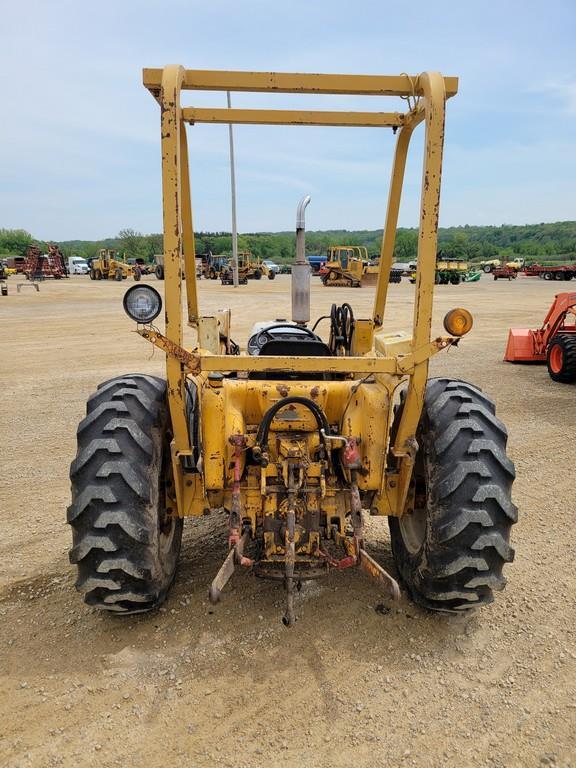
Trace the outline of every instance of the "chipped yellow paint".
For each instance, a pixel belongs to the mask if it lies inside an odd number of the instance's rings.
[[[281,383],[283,390],[314,395],[331,422],[346,435],[359,437],[363,464],[359,487],[376,492],[373,510],[379,514],[401,514],[405,506],[412,469],[416,429],[421,414],[430,356],[454,343],[451,337],[430,338],[446,99],[458,92],[458,79],[434,73],[415,75],[328,75],[285,73],[197,71],[173,65],[160,69],[144,69],[144,83],[161,105],[166,335],[149,328],[139,332],[167,353],[168,398],[174,436],[172,450],[179,514],[200,514],[204,507],[229,502],[232,450],[226,438],[242,433],[252,438],[265,411],[280,398],[279,382],[241,378],[252,372],[329,372],[345,374],[344,381]],[[189,122],[393,127],[398,132],[372,319],[358,321],[358,334],[350,357],[318,358],[239,356],[216,354],[216,342],[192,351],[183,348],[182,268],[186,276],[187,323],[212,329],[213,323],[202,323],[197,294],[186,127]],[[407,155],[412,133],[421,121],[426,124],[413,329],[411,337],[385,333],[385,308]],[[409,106],[407,113],[194,108],[180,105],[181,90],[199,90],[387,96],[406,96]],[[199,392],[204,461],[201,476],[191,477],[182,470],[182,457],[192,455],[185,408],[186,377],[193,376]],[[404,378],[408,381],[407,397],[391,451],[396,465],[385,468],[393,393]],[[312,460],[310,478],[318,485],[324,512],[332,505],[338,518],[345,505],[325,481],[321,462]],[[255,514],[275,470],[269,468],[249,480],[255,484],[242,490],[251,517]],[[303,412],[290,424],[279,414],[273,430],[289,430],[297,424],[304,430],[307,453],[314,454],[313,431],[307,432],[312,416]],[[237,373],[240,378],[226,378],[218,388],[207,384],[208,372]]]

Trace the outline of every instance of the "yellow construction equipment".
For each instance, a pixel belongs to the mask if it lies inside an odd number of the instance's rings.
[[[4,296],[8,296],[8,286],[7,279],[10,274],[14,274],[15,270],[11,271],[4,261],[0,261],[0,295]]]
[[[17,274],[17,268],[9,266],[8,262],[4,259],[4,260],[0,261],[0,271],[3,275],[2,280],[12,275]]]
[[[138,264],[129,264],[119,255],[118,251],[111,249],[99,249],[97,258],[92,260],[89,273],[90,279],[94,280],[111,279],[121,281],[129,277],[133,277],[135,281],[140,281],[142,274],[142,270]]]
[[[149,283],[131,287],[124,297],[124,308],[145,340],[166,354],[166,380],[146,373],[124,375],[104,382],[88,400],[87,413],[78,430],[78,454],[71,467],[72,502],[67,515],[74,531],[70,560],[78,566],[78,587],[90,605],[120,613],[148,611],[165,598],[175,574],[184,517],[228,510],[227,556],[210,587],[209,598],[217,603],[235,569],[247,567],[256,575],[275,579],[286,588],[285,624],[294,624],[300,583],[339,568],[359,567],[392,599],[399,598],[397,575],[415,601],[433,610],[459,612],[490,602],[493,591],[504,588],[503,565],[514,558],[508,535],[517,513],[510,497],[515,468],[506,455],[506,432],[488,395],[457,377],[427,378],[430,357],[455,346],[472,326],[471,314],[457,307],[445,317],[445,333],[431,331],[446,99],[457,92],[457,79],[429,71],[417,76],[332,75],[202,71],[169,66],[144,70],[144,83],[160,105],[164,227],[165,331],[153,324],[162,310],[162,297]],[[296,214],[296,257],[292,267],[292,320],[257,318],[257,304],[246,308],[256,321],[243,352],[232,340],[231,310],[203,313],[197,301],[186,123],[235,123],[390,127],[398,134],[372,315],[355,319],[350,304],[335,305],[310,328],[310,267],[305,256],[305,210],[311,198],[301,199]],[[413,130],[425,123],[424,164],[412,333],[398,332],[384,316],[407,153]],[[199,108],[181,105],[182,90],[197,90],[405,97],[408,111],[373,112],[356,112]],[[364,514],[389,516],[395,576],[374,559],[364,533]],[[184,345],[186,324],[196,333],[196,343]],[[185,293],[180,271],[182,265],[186,272]]]
[[[363,246],[332,246],[327,249],[326,265],[320,270],[322,283],[326,286],[337,287],[358,287],[369,284],[373,285],[377,282],[378,274],[378,266],[371,261],[368,256],[367,248]]]
[[[260,258],[255,256],[249,251],[238,251],[238,275],[240,284],[244,284],[249,280],[259,280],[264,276],[271,280],[275,279],[275,271],[267,266]],[[229,285],[233,284],[233,269],[231,258],[220,274],[222,284]]]
[[[228,256],[220,255],[215,255],[210,252],[201,257],[201,276],[207,279],[215,280],[219,278],[228,271],[229,263],[230,260]]]

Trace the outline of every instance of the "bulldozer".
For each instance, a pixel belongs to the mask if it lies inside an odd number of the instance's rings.
[[[96,258],[93,259],[90,265],[89,277],[93,280],[112,280],[121,281],[131,276],[136,281],[140,281],[142,276],[142,268],[136,263],[133,265],[128,263],[119,255],[118,251],[111,249],[100,249]]]
[[[71,466],[72,500],[67,513],[73,537],[70,561],[78,567],[76,586],[90,606],[124,615],[152,610],[165,600],[176,573],[184,518],[225,512],[222,564],[215,563],[207,597],[213,605],[226,598],[226,585],[237,571],[275,580],[285,593],[284,625],[291,627],[300,613],[299,586],[334,570],[359,569],[373,582],[378,601],[398,601],[402,589],[417,603],[436,612],[462,613],[492,601],[493,592],[504,588],[503,566],[514,558],[509,535],[518,515],[511,496],[515,470],[506,453],[507,432],[487,394],[456,376],[428,377],[430,358],[460,345],[474,324],[470,311],[456,306],[444,316],[444,332],[431,331],[446,99],[457,94],[458,79],[427,71],[419,75],[337,75],[189,70],[174,64],[161,69],[144,69],[143,82],[160,106],[165,270],[165,326],[154,324],[163,307],[162,296],[149,284],[131,286],[122,303],[143,341],[165,354],[167,374],[127,373],[102,382],[88,399],[86,416],[79,425],[77,454]],[[369,316],[356,317],[350,304],[337,305],[311,325],[310,268],[305,255],[305,212],[311,197],[305,196],[297,206],[295,259],[291,271],[291,319],[258,318],[244,346],[233,342],[231,310],[203,313],[197,300],[186,124],[190,123],[355,126],[396,129],[397,137],[373,308]],[[412,332],[395,329],[385,313],[405,165],[411,137],[418,124],[425,123],[424,161]],[[197,90],[378,96],[378,112],[342,112],[198,107],[181,105],[181,92]],[[368,515],[388,517],[395,570],[391,573],[371,554],[364,527]],[[408,99],[407,112],[380,112],[383,95]],[[186,325],[195,340],[185,343]]]
[[[320,273],[323,285],[333,287],[360,287],[364,285],[373,285],[377,282],[378,269],[369,258],[366,246],[330,246],[327,250],[326,262]],[[391,282],[395,282],[395,274],[391,274]]]

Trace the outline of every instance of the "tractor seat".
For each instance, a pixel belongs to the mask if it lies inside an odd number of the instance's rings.
[[[262,345],[259,349],[258,354],[262,356],[287,356],[291,357],[298,356],[316,356],[320,357],[329,356],[333,356],[327,344],[320,340],[306,339],[299,340],[273,339]]]

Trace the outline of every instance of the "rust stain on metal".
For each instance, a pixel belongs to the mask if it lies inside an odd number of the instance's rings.
[[[381,583],[384,588],[395,601],[399,600],[400,596],[400,591],[399,586],[395,579],[382,568],[362,547],[359,551],[359,565],[361,569],[372,578]]]
[[[166,352],[166,354],[180,361],[190,373],[198,373],[200,370],[200,357],[186,350],[182,347],[169,339],[158,331],[146,328],[142,328],[137,331],[142,337],[148,340],[156,346]]]

